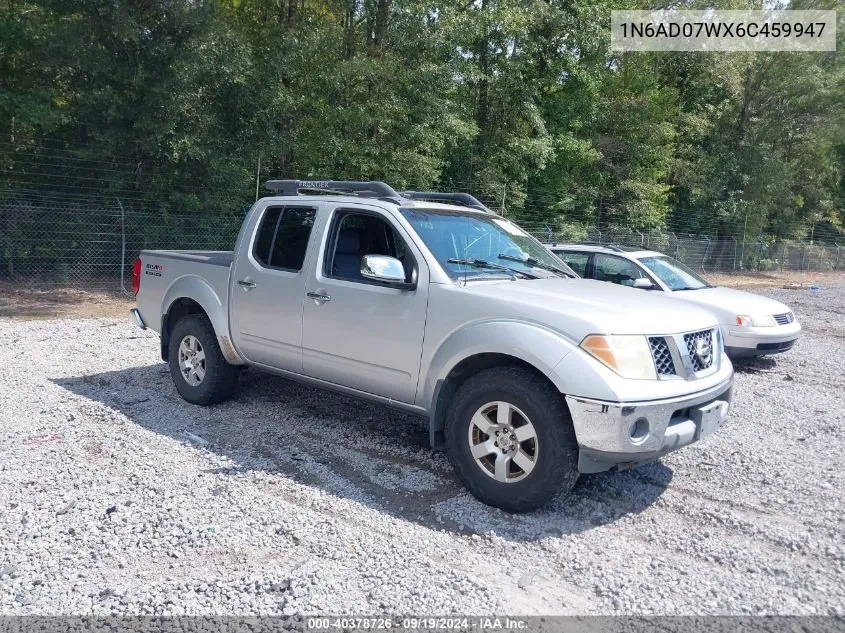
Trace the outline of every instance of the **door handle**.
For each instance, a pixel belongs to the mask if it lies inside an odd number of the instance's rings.
[[[319,302],[326,302],[331,300],[331,296],[327,294],[320,292],[307,292],[306,295],[307,297]]]
[[[250,290],[256,287],[256,285],[254,282],[247,280],[239,280],[238,279],[237,284],[245,290]]]

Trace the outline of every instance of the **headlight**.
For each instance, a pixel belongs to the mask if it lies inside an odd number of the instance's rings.
[[[771,315],[758,315],[754,316],[744,315],[736,315],[736,324],[741,327],[770,327],[775,325],[774,317]]]
[[[656,372],[649,345],[645,337],[640,335],[589,335],[581,343],[581,348],[605,365],[623,377],[631,379],[657,379]]]

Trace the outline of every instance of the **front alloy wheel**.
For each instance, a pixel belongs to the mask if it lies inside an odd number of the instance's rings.
[[[472,454],[478,467],[489,476],[502,483],[515,483],[529,475],[537,462],[539,447],[536,429],[526,414],[510,403],[502,401],[486,403],[478,409],[472,418],[468,437]]]
[[[529,368],[518,366],[496,366],[478,372],[468,377],[456,390],[449,404],[444,430],[446,449],[460,479],[475,496],[485,503],[512,512],[527,512],[546,504],[556,496],[569,491],[577,479],[578,446],[569,412],[562,395],[545,376]]]

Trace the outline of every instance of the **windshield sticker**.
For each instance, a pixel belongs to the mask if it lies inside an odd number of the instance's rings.
[[[492,218],[492,221],[498,226],[504,230],[511,235],[518,236],[523,236],[523,234],[515,225],[508,221],[500,218]]]

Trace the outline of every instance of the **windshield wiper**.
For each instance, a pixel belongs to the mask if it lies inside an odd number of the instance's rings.
[[[527,265],[574,278],[574,275],[558,267],[544,263],[537,259],[529,256],[524,259],[506,254],[499,254],[496,258],[518,262]]]
[[[539,279],[539,277],[532,273],[514,268],[494,263],[481,259],[467,259],[449,258],[448,263],[472,266],[475,268],[483,268],[508,272],[515,275],[522,275],[530,279]]]

